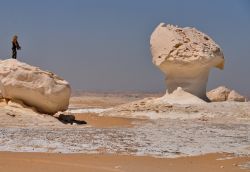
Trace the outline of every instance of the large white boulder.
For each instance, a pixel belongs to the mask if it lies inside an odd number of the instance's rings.
[[[14,59],[8,59],[6,60],[0,61],[0,88],[2,96],[6,99],[19,100],[29,106],[34,107],[40,112],[49,114],[53,114],[59,111],[67,110],[69,104],[69,100],[71,92],[70,84],[56,75],[50,72],[41,70],[37,67],[32,66],[18,61]]]
[[[223,53],[220,47],[207,35],[201,32],[194,28],[185,27],[183,28],[178,27],[161,23],[156,28],[152,34],[150,41],[151,51],[153,58],[153,62],[166,76],[166,82],[168,90],[167,89],[168,93],[171,93],[179,87],[180,87],[185,91],[205,100],[206,98],[206,87],[210,68],[215,67],[223,69],[224,63],[224,58]]]

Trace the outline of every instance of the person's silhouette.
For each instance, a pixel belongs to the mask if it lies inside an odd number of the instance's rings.
[[[21,48],[19,45],[18,40],[17,42],[18,36],[16,35],[14,35],[12,41],[12,58],[15,59],[16,59],[17,55],[17,50],[20,50]]]

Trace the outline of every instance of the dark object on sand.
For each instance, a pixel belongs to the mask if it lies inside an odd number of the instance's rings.
[[[86,124],[88,123],[86,121],[76,120],[74,115],[68,115],[60,114],[58,118],[58,120],[65,124],[71,123],[69,124],[73,125],[71,124],[75,123],[79,125]]]
[[[13,117],[15,117],[17,115],[9,113],[7,111],[6,115]]]

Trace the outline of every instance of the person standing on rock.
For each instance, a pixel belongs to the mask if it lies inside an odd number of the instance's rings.
[[[21,48],[19,45],[18,40],[17,42],[18,36],[16,35],[14,35],[12,41],[12,58],[15,59],[16,59],[17,55],[17,50],[20,50]]]

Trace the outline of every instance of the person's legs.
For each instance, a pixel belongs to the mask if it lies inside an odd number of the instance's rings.
[[[16,50],[12,50],[12,58],[15,59],[16,59],[17,53],[17,51]]]

